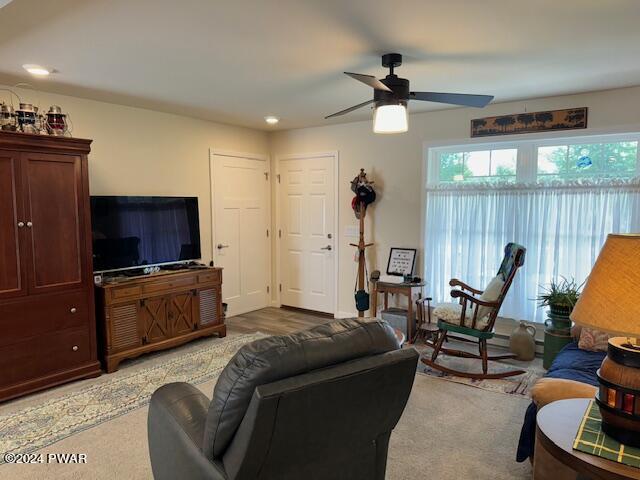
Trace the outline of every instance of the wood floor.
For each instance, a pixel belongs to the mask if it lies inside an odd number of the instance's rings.
[[[273,335],[289,334],[308,329],[314,326],[332,321],[332,317],[307,311],[282,308],[276,308],[270,307],[245,314],[227,318],[225,322],[229,332],[242,333],[251,333],[259,331],[266,334]]]

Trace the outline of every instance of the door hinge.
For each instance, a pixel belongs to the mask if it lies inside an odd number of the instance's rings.
[[[278,232],[278,237],[281,238],[282,236],[282,232],[280,228]]]
[[[268,182],[269,177],[269,173],[268,172],[264,172],[266,182],[267,180]]]
[[[267,293],[270,293],[270,286],[267,286],[266,289]]]
[[[281,293],[282,289],[282,284],[279,284],[279,290]]]
[[[267,239],[269,236],[269,231],[267,228],[266,233]]]
[[[278,183],[281,183],[281,175],[279,174],[277,174],[277,179]]]

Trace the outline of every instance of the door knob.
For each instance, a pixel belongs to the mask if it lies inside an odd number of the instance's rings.
[[[77,311],[76,307],[72,307],[70,310],[70,313],[75,314]]]
[[[31,221],[27,221],[26,224],[27,227],[31,228],[33,225]]]
[[[25,223],[21,221],[17,223],[17,225],[19,228],[23,228],[25,225]]]
[[[78,351],[79,347],[76,345],[75,345],[72,347],[72,351]]]
[[[332,250],[332,246],[330,245],[325,246],[327,247],[322,247],[321,250],[325,250],[330,251]]]
[[[217,249],[229,248],[228,247],[230,246],[228,245],[224,245],[220,243],[217,245]]]

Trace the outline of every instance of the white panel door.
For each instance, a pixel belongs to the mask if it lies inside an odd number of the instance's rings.
[[[301,159],[280,160],[279,165],[280,180],[279,188],[280,256],[281,304],[306,309],[329,313],[334,313],[335,277],[335,209],[334,156],[321,156]]]
[[[213,235],[216,266],[223,267],[223,282],[222,289],[223,301],[228,304],[228,316],[233,316],[266,307],[269,302],[268,286],[270,282],[270,251],[268,233],[270,218],[270,206],[268,172],[268,162],[264,160],[214,154],[212,176],[214,211]]]

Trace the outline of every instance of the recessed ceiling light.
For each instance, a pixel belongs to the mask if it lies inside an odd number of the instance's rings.
[[[277,124],[279,122],[279,118],[278,118],[274,116],[268,116],[264,117],[265,120],[268,124],[273,125]]]
[[[40,65],[34,64],[24,64],[23,67],[26,71],[35,76],[42,77],[48,76],[51,72],[51,70],[47,68]]]

